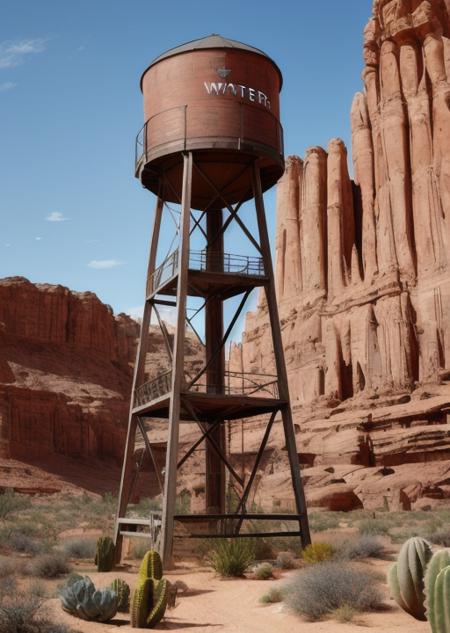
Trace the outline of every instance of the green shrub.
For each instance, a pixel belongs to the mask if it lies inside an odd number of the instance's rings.
[[[367,535],[351,540],[346,540],[337,545],[333,545],[334,553],[335,558],[347,560],[370,558],[382,559],[385,555],[385,547],[378,537]]]
[[[283,594],[281,588],[273,587],[265,594],[259,599],[260,603],[265,604],[269,604],[278,603],[283,600]]]
[[[267,563],[262,563],[256,566],[254,569],[255,576],[257,580],[267,580],[273,577],[273,567],[271,564],[266,562]]]
[[[358,522],[358,528],[361,535],[388,535],[390,530],[392,526],[391,522],[385,519],[366,519]]]
[[[354,568],[348,564],[329,561],[308,567],[297,574],[285,590],[287,603],[292,610],[312,620],[316,620],[345,606],[360,611],[373,610],[382,607],[382,595],[379,589],[377,577],[371,572]]]
[[[254,552],[254,544],[251,540],[236,538],[229,539],[219,539],[213,542],[207,557],[209,563],[217,573],[224,577],[241,577],[255,559]]]
[[[31,562],[28,567],[28,571],[32,576],[36,576],[42,578],[54,578],[70,573],[70,568],[67,559],[62,553],[50,553],[38,557]]]
[[[79,539],[73,539],[67,540],[62,544],[62,548],[67,557],[75,559],[91,559],[95,556],[96,550],[96,539]]]
[[[306,562],[314,564],[322,562],[331,559],[333,556],[333,547],[328,543],[317,542],[309,545],[302,551],[302,559]]]
[[[30,507],[31,503],[29,497],[17,494],[13,489],[8,489],[0,494],[0,518],[4,519],[10,514]]]

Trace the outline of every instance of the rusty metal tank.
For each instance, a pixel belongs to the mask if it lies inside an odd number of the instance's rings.
[[[253,193],[247,176],[240,176],[246,166],[257,157],[261,168],[262,187],[265,191],[275,184],[284,171],[283,133],[279,117],[279,95],[282,85],[282,75],[277,65],[262,51],[237,41],[226,39],[218,35],[212,35],[169,50],[154,60],[141,76],[141,88],[143,93],[145,124],[137,138],[136,147],[136,175],[145,187],[158,195],[164,185],[164,198],[177,203],[181,197],[182,157],[184,151],[195,151],[196,162],[208,178],[193,173],[192,208],[202,209],[208,204],[217,208],[251,198]],[[211,197],[215,186],[221,191],[221,197],[211,204]]]

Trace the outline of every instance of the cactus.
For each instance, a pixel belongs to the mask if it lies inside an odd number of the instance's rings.
[[[152,628],[163,618],[167,605],[169,590],[169,582],[162,578],[162,563],[159,554],[153,550],[149,550],[145,555],[140,566],[138,584],[133,594],[130,610],[131,618],[131,626],[135,628]]]
[[[140,578],[152,578],[158,580],[162,579],[163,572],[162,567],[162,562],[160,556],[157,551],[153,550],[148,550],[144,556],[140,566],[139,574]]]
[[[169,591],[169,582],[164,578],[160,580],[153,580],[153,606],[147,618],[147,627],[152,628],[162,620],[167,606]]]
[[[90,578],[86,576],[79,580],[58,590],[63,610],[81,619],[92,621],[105,622],[113,618],[117,611],[117,597],[114,591],[108,588],[100,590],[96,590]]]
[[[437,575],[434,590],[433,603],[429,605],[429,609],[428,614],[431,627],[433,633],[448,633],[450,630],[450,612],[448,608],[450,592],[450,565],[443,568]]]
[[[440,630],[436,620],[437,611],[436,604],[436,597],[437,579],[441,571],[449,566],[450,566],[450,554],[448,550],[442,550],[435,553],[428,564],[425,576],[425,588],[426,602],[425,600],[426,614],[428,619],[433,633]]]
[[[110,537],[100,537],[97,542],[97,549],[95,559],[95,563],[99,572],[106,572],[111,571],[114,565],[114,557],[115,551],[114,543]]]
[[[426,621],[425,611],[424,578],[426,567],[432,555],[432,551],[428,542],[419,537],[414,537],[405,542],[400,551],[397,562],[389,570],[387,578],[392,595],[401,608],[418,620]]]
[[[130,588],[128,584],[124,580],[117,578],[111,583],[110,588],[116,593],[118,600],[118,605],[117,610],[120,612],[128,612],[129,608],[130,594]]]
[[[147,619],[152,603],[152,581],[149,577],[144,579],[140,578],[137,586],[133,594],[130,607],[130,620],[132,628],[145,628],[147,625]]]

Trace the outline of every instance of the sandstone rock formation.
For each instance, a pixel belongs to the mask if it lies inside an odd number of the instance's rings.
[[[120,463],[122,455],[138,326],[131,318],[123,314],[117,316],[92,293],[75,293],[61,286],[33,284],[23,278],[7,278],[0,281],[0,457],[16,457],[24,460],[45,459],[52,455],[109,459]]]
[[[297,436],[300,460],[304,465],[321,470],[341,464],[377,469],[415,462],[414,477],[423,492],[433,471],[428,462],[439,461],[450,471],[450,333],[450,33],[449,3],[442,0],[375,0],[372,16],[364,32],[364,90],[356,95],[351,108],[353,180],[349,177],[346,148],[340,139],[331,140],[326,151],[318,146],[308,150],[305,159],[290,157],[277,191],[276,278],[292,401],[300,431]],[[232,347],[230,365],[244,370],[269,373],[273,363],[266,307],[261,302],[256,312],[248,314],[242,344]],[[270,471],[260,491],[262,501],[270,491]],[[362,484],[345,475],[332,485]],[[394,473],[380,478],[386,487],[393,487]],[[364,503],[373,504],[363,490]],[[274,498],[280,497],[276,484]],[[377,487],[379,501],[382,482]]]

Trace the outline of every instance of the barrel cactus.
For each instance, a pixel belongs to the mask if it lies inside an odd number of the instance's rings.
[[[419,537],[413,537],[404,543],[400,551],[397,562],[389,570],[387,579],[393,597],[402,609],[417,619],[424,621],[427,619],[425,613],[424,576],[427,565],[432,556],[432,552],[431,547],[427,541]]]
[[[153,578],[159,580],[161,579],[163,574],[162,563],[160,556],[158,552],[154,550],[148,550],[144,556],[140,566],[139,574],[140,578]]]
[[[120,612],[128,612],[129,608],[130,591],[130,587],[123,579],[117,578],[111,583],[110,588],[116,593],[118,600],[118,605],[117,610]]]
[[[97,547],[95,559],[95,563],[97,566],[99,572],[106,572],[111,571],[114,565],[114,560],[115,550],[114,543],[110,537],[100,537],[97,541]]]
[[[450,621],[448,618],[446,626],[442,625],[443,607],[445,603],[445,596],[447,596],[447,602],[450,597],[449,593],[442,595],[442,591],[445,586],[445,576],[441,577],[438,584],[438,579],[442,571],[446,570],[450,570],[450,554],[448,550],[440,550],[434,554],[429,563],[425,574],[426,614],[430,624],[433,633],[450,632]]]
[[[169,592],[169,584],[167,580],[162,577],[162,563],[159,555],[155,550],[150,550],[145,554],[140,567],[138,583],[132,597],[130,609],[130,618],[132,627],[139,628],[152,628],[161,620],[164,615],[167,604]]]
[[[97,590],[90,578],[86,576],[70,585],[64,587],[59,590],[59,595],[63,609],[67,612],[81,619],[92,621],[105,622],[113,618],[117,611],[117,596],[111,588]]]

